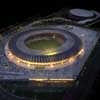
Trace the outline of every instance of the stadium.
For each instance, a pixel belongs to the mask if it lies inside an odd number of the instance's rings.
[[[81,26],[82,25],[86,26],[91,25],[99,21],[100,15],[98,12],[90,10],[74,9],[63,9],[60,14],[58,11],[58,16],[54,15],[50,17],[38,20],[31,20],[31,22],[26,23],[26,21],[23,25],[13,26],[9,27],[9,30],[6,30],[0,34],[0,91],[0,97],[2,94],[2,98],[12,99],[27,100],[35,100],[38,98],[46,98],[46,95],[53,94],[49,96],[50,100],[55,97],[56,100],[60,100],[62,93],[66,92],[65,96],[68,95],[67,98],[68,100],[71,94],[73,98],[80,98],[81,94],[84,93],[86,94],[87,90],[92,86],[92,82],[94,81],[97,71],[98,73],[98,68],[90,66],[90,64],[88,67],[89,62],[95,63],[92,61],[94,60],[89,61],[93,56],[91,57],[92,52],[100,36],[99,32],[85,27]]]
[[[36,93],[36,94],[41,92],[42,93],[61,93],[72,88],[73,86],[77,86],[79,83],[78,79],[80,75],[81,77],[87,68],[84,65],[86,61],[94,47],[99,37],[98,31],[94,31],[87,28],[76,25],[71,24],[70,22],[63,18],[50,18],[48,19],[43,19],[35,21],[20,27],[20,30],[16,31],[18,30],[13,29],[14,31],[5,32],[1,35],[0,50],[0,75],[2,87],[5,89],[7,89],[7,93],[10,93],[15,95],[19,97],[31,97],[28,95],[31,95],[33,99],[34,95],[32,94]],[[31,91],[28,94],[27,91]],[[20,93],[21,90],[23,94]]]
[[[35,28],[35,29],[24,32],[17,34],[12,37],[11,38],[5,47],[5,51],[7,56],[9,60],[16,64],[21,66],[24,67],[31,69],[41,68],[46,69],[53,69],[63,67],[64,63],[69,64],[73,63],[77,57],[77,56],[81,55],[81,53],[83,50],[82,45],[82,41],[75,35],[74,34],[63,29],[56,28],[52,27],[44,27],[40,28]]]
[[[26,26],[21,26],[20,30],[16,30],[3,33],[0,46],[1,46],[0,53],[1,53],[0,58],[3,58],[1,59],[0,60],[0,78],[5,81],[9,82],[18,81],[22,81],[29,82],[30,89],[37,93],[38,92],[48,92],[52,91],[53,92],[61,92],[65,90],[65,86],[69,88],[74,84],[76,79],[80,73],[83,68],[83,64],[84,65],[94,46],[98,38],[98,32],[80,26],[74,25],[70,23],[63,18],[52,18],[48,19],[43,19],[35,21],[25,25]],[[21,85],[26,87],[19,88],[27,89],[29,88],[25,84]]]

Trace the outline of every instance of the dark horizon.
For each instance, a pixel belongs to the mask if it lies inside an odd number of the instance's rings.
[[[100,11],[99,2],[99,0],[91,0],[93,1],[87,0],[74,0],[76,1],[71,0],[67,0],[65,1],[55,1],[57,2],[48,1],[44,3],[42,3],[40,2],[41,5],[38,5],[38,3],[33,3],[32,5],[28,5],[28,7],[25,6],[27,5],[22,5],[25,7],[21,7],[20,4],[17,8],[16,6],[14,7],[9,7],[5,9],[0,9],[0,29],[10,25],[14,25],[12,24],[23,22],[30,17],[34,16],[43,17],[51,14],[58,11],[63,8],[78,8],[91,9],[95,10]]]

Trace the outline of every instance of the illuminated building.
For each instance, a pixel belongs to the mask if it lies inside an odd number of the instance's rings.
[[[44,69],[57,69],[57,64],[58,65],[61,65],[58,68],[62,68],[64,64],[68,65],[72,64],[76,60],[78,56],[80,56],[84,54],[84,51],[81,40],[75,35],[69,32],[64,29],[52,28],[54,27],[48,26],[50,27],[42,28],[37,28],[33,30],[31,30],[18,34],[17,34],[11,38],[5,47],[5,51],[7,56],[10,61],[18,65],[26,68],[33,69],[37,67],[37,66],[41,68],[41,66],[43,67],[44,65]],[[62,43],[63,44],[59,47],[55,49],[51,48],[52,49],[40,50],[33,50],[28,48],[25,43],[28,40],[32,38],[36,41],[35,39],[39,39],[46,38],[46,39],[54,37],[55,34],[55,39],[60,40]]]

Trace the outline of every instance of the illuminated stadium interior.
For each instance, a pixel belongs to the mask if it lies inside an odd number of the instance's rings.
[[[43,50],[56,49],[63,44],[65,39],[63,39],[65,38],[61,36],[63,35],[59,35],[57,34],[56,36],[56,33],[49,33],[45,34],[39,35],[32,37],[32,36],[28,38],[25,42],[25,45],[26,43],[27,47],[30,47],[28,48],[35,50],[33,49],[39,50]]]

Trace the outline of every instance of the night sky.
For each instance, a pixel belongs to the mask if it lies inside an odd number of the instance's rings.
[[[40,16],[42,17],[50,14],[54,12],[58,11],[62,8],[67,8],[71,7],[72,8],[76,7],[80,8],[93,9],[100,11],[99,2],[99,0],[59,0],[53,1],[47,0],[46,2],[42,2],[42,0],[40,1],[36,0],[32,3],[28,3],[21,5],[23,4],[18,3],[18,6],[17,4],[13,5],[9,6],[11,5],[8,6],[4,9],[0,9],[0,28],[8,26],[12,24],[14,24],[18,22],[22,22],[29,17],[34,16]],[[35,2],[36,1],[38,2]]]

